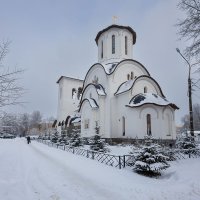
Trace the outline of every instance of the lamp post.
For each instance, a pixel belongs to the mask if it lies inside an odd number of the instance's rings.
[[[188,64],[189,68],[188,83],[188,89],[189,105],[189,110],[190,126],[190,132],[191,136],[194,136],[194,132],[193,119],[193,115],[192,100],[192,92],[191,77],[191,66],[187,59],[183,56],[178,48],[176,48],[176,50],[186,62]]]

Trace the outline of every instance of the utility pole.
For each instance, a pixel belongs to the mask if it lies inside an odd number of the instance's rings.
[[[176,50],[186,62],[188,64],[189,68],[188,83],[188,89],[189,105],[189,110],[190,126],[190,132],[191,136],[194,136],[194,132],[193,119],[193,114],[192,99],[192,89],[191,74],[191,66],[188,60],[183,56],[178,48],[176,48]]]

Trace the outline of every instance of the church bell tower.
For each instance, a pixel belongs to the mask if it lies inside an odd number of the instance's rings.
[[[136,34],[134,30],[131,27],[127,26],[122,26],[114,24],[104,29],[99,32],[98,33],[95,39],[96,43],[98,47],[98,62],[102,63],[106,61],[112,60],[132,59],[133,50],[132,48],[133,46],[136,42]]]

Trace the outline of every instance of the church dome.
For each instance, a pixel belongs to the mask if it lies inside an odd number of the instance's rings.
[[[98,44],[98,40],[101,35],[102,34],[112,28],[126,29],[127,30],[131,32],[133,39],[133,46],[136,42],[136,33],[132,28],[128,26],[123,26],[114,24],[112,25],[111,25],[104,29],[98,32],[96,38],[95,39],[97,46]]]
[[[123,26],[114,24],[98,32],[96,37],[95,40],[98,47],[98,60],[100,63],[109,61],[115,59],[121,60],[126,59],[132,59],[132,47],[136,42],[136,34],[134,30],[130,27],[128,26]]]

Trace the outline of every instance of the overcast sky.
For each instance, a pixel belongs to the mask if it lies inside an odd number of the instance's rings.
[[[57,116],[57,100],[58,86],[56,82],[61,75],[84,79],[86,72],[93,64],[97,62],[97,47],[94,40],[98,32],[104,28],[112,24],[112,16],[118,16],[117,24],[130,26],[136,31],[137,35],[136,43],[133,48],[133,59],[137,60],[143,64],[148,70],[153,78],[158,81],[167,99],[176,104],[181,109],[176,114],[176,122],[180,123],[180,118],[188,112],[187,83],[188,67],[174,49],[178,47],[182,50],[185,46],[185,42],[178,40],[176,24],[176,21],[184,15],[177,8],[177,0],[72,0],[0,0],[0,41],[8,39],[12,41],[9,54],[5,62],[8,66],[22,68],[26,70],[22,76],[20,83],[28,90],[22,101],[29,102],[23,107],[10,107],[8,112],[31,112],[35,110],[40,110],[44,117]],[[199,102],[200,98],[200,94],[196,93],[193,97],[193,102]]]

